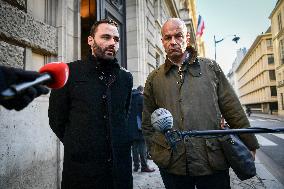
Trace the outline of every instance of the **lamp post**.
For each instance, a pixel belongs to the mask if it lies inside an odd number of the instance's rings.
[[[235,35],[229,35],[219,40],[216,40],[216,38],[214,34],[214,39],[215,53],[215,62],[216,60],[216,44],[221,42],[226,38],[230,36],[234,36],[232,40],[233,41],[237,43],[239,42],[237,41],[241,38]]]
[[[219,40],[216,40],[216,38],[214,34],[214,39],[215,53],[215,62],[216,60],[216,44],[221,42],[226,38],[230,36],[234,36],[232,40],[233,41],[237,43],[240,38],[241,37],[239,37],[235,35],[229,35]],[[224,118],[222,115],[221,122],[221,127],[224,127]]]

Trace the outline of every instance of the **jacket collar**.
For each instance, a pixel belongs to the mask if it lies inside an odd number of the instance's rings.
[[[116,68],[114,67],[119,68],[120,68],[120,66],[116,58],[115,58],[112,60],[107,60],[99,58],[96,57],[91,54],[88,55],[88,60],[87,62],[96,66],[96,68],[111,68],[109,67]]]
[[[199,64],[198,61],[195,61],[197,56],[197,51],[191,46],[190,46],[186,48],[186,50],[188,53],[187,57],[185,59],[182,64],[184,65],[185,64]],[[166,57],[164,70],[166,75],[170,69],[174,66],[177,66],[171,62],[168,57]],[[183,69],[187,69],[186,68],[184,68],[188,66],[183,67]]]

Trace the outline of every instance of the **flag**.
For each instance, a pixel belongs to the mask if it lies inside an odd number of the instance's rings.
[[[197,28],[196,36],[200,36],[201,37],[203,33],[203,31],[205,27],[205,25],[202,17],[199,15],[198,19],[198,23]]]

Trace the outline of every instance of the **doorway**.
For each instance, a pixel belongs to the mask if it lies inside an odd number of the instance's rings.
[[[87,39],[92,25],[98,20],[105,19],[112,19],[117,22],[120,36],[120,42],[118,54],[116,56],[119,64],[123,67],[127,68],[127,62],[126,64],[127,59],[126,54],[127,56],[126,41],[126,15],[125,0],[81,0],[81,13],[80,11],[81,19],[81,56],[83,60],[86,59],[88,54],[89,54],[90,48],[87,43]]]
[[[97,20],[97,4],[96,0],[81,0],[81,7],[80,11],[81,21],[81,54],[82,60],[86,60],[90,50],[90,48],[87,42],[87,41],[91,27]]]

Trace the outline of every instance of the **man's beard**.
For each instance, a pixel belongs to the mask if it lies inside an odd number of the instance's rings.
[[[100,45],[99,47],[95,41],[93,45],[94,46],[92,46],[94,54],[97,58],[99,58],[107,60],[113,60],[115,57],[117,52],[116,52],[114,47],[110,46],[109,46],[105,48],[101,48]],[[107,51],[110,51],[108,54]]]

